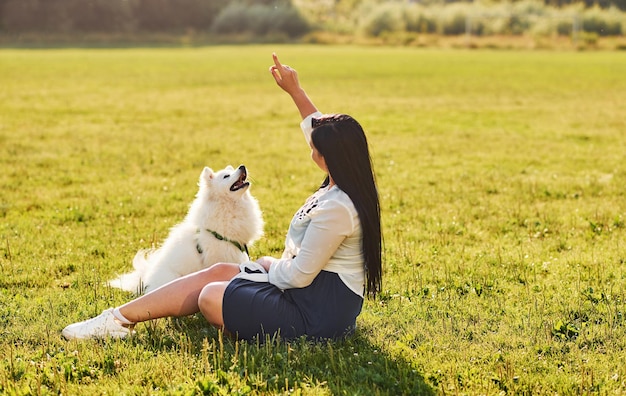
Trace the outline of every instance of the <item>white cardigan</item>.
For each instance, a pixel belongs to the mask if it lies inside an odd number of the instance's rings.
[[[348,195],[336,186],[321,188],[312,195],[293,217],[286,238],[285,249],[280,259],[274,259],[269,270],[269,282],[282,289],[307,287],[311,283],[321,270],[337,273],[346,286],[359,296],[364,297],[365,270],[361,242],[361,227],[357,211]],[[311,119],[323,115],[317,111],[305,118],[301,124],[307,143],[310,142],[312,129]]]

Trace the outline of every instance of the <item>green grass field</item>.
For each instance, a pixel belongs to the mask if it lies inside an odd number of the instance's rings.
[[[626,391],[626,247],[626,52],[513,52],[317,46],[226,46],[188,49],[42,50],[0,50],[0,356],[0,394],[9,394],[473,394],[618,394]],[[135,251],[163,241],[170,227],[182,219],[197,190],[197,179],[203,166],[247,165],[266,220],[266,236],[251,249],[251,256],[279,255],[291,215],[324,177],[312,162],[298,127],[298,113],[288,97],[276,87],[268,72],[273,50],[299,71],[301,82],[323,112],[346,112],[357,118],[368,132],[380,190],[385,238],[384,293],[365,304],[357,334],[349,341],[317,344],[308,342],[249,344],[226,339],[199,316],[141,324],[132,340],[68,342],[59,337],[62,327],[129,300],[131,295],[105,286],[103,282],[128,269]]]

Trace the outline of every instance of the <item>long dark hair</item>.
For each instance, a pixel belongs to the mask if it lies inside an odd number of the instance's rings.
[[[313,119],[313,131],[311,137],[314,146],[324,158],[329,173],[338,187],[347,194],[352,201],[357,211],[362,231],[362,248],[367,276],[366,288],[367,294],[374,296],[381,291],[382,279],[382,236],[379,198],[371,159],[365,134],[360,124],[351,116],[343,114],[335,114]],[[327,176],[325,184],[329,181]]]

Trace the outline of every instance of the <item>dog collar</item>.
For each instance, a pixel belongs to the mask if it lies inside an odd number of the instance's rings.
[[[243,245],[236,241],[230,239],[220,234],[213,230],[209,229],[204,229],[208,232],[212,234],[215,238],[219,240],[228,242],[232,244],[237,247],[240,251],[245,253],[249,256],[248,250],[246,244],[243,244]],[[201,248],[199,241],[196,246],[198,253],[201,254],[203,253],[202,246]],[[200,233],[201,229],[197,229],[197,233]]]

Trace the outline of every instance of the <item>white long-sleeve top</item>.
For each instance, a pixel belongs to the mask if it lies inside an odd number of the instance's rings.
[[[282,289],[301,288],[310,285],[321,270],[337,273],[346,286],[359,296],[364,297],[365,268],[361,244],[361,227],[357,211],[348,195],[336,186],[322,188],[313,194],[293,217],[286,238],[285,249],[280,259],[274,259],[268,272],[269,282]],[[310,141],[312,129],[311,121],[312,117],[319,117],[322,113],[316,112],[305,118],[301,124],[306,140]]]

